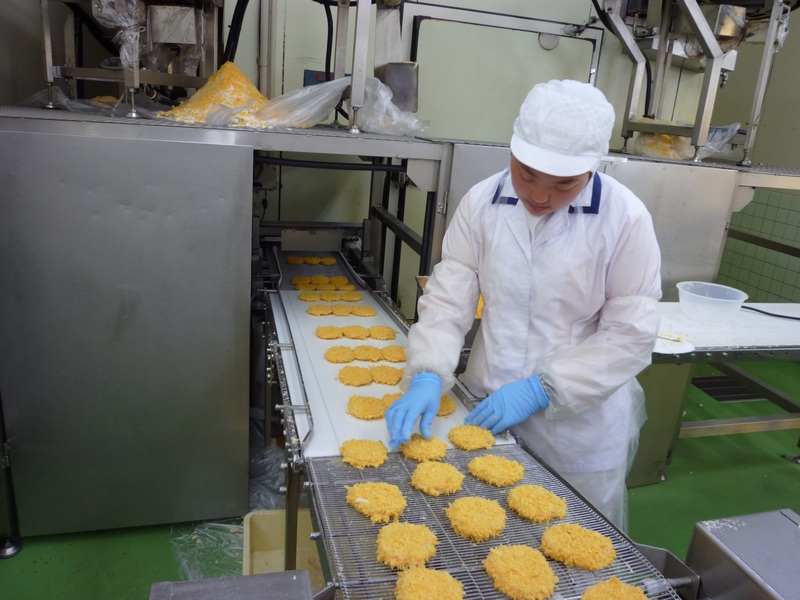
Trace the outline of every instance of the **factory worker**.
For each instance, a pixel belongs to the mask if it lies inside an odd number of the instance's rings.
[[[649,364],[659,326],[660,254],[651,218],[643,203],[624,185],[597,170],[608,149],[615,117],[613,108],[600,91],[586,83],[558,80],[536,85],[527,96],[514,123],[509,167],[474,186],[461,201],[443,241],[442,259],[433,270],[418,305],[419,318],[409,331],[404,395],[385,412],[393,448],[407,441],[418,420],[422,436],[427,437],[442,394],[451,388],[464,339],[471,326],[480,294],[484,300],[481,324],[461,380],[475,397],[484,398],[464,421],[498,434],[510,428],[530,449],[619,527],[626,528],[626,496],[625,478],[638,445],[639,430],[645,419],[644,396],[635,376]]]

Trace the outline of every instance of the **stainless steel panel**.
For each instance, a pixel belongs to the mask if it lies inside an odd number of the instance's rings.
[[[800,515],[789,509],[700,522],[696,524],[685,561],[700,577],[700,597],[709,597],[717,600],[796,599],[800,588],[800,574],[797,567],[800,554]]]
[[[47,123],[37,121],[40,133],[0,130],[0,380],[22,536],[241,515],[248,509],[248,377],[252,148],[103,136],[109,129],[84,129],[84,135],[47,134]]]

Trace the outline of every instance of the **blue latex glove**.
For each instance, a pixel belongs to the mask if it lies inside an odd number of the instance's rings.
[[[421,373],[412,378],[408,391],[387,409],[385,417],[390,434],[390,447],[394,448],[409,441],[414,426],[417,420],[421,415],[420,432],[425,439],[429,439],[431,434],[430,429],[434,418],[439,409],[442,389],[441,379],[436,375],[429,373]]]
[[[506,384],[482,401],[465,419],[464,423],[489,429],[492,434],[498,434],[515,425],[524,421],[540,410],[546,408],[549,404],[549,399],[538,377],[534,376],[530,378]]]

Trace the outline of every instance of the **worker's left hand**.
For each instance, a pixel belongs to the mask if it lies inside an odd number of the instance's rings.
[[[465,419],[465,424],[473,425],[489,429],[491,433],[496,435],[515,425],[524,421],[540,410],[546,408],[549,404],[549,399],[538,377],[534,376],[527,379],[506,384],[482,401]]]

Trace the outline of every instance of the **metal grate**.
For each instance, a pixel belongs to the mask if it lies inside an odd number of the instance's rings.
[[[532,523],[507,510],[507,526],[499,538],[479,543],[470,542],[453,532],[444,511],[453,500],[466,496],[478,496],[496,500],[505,507],[509,488],[497,488],[470,476],[467,465],[474,457],[491,453],[515,460],[526,466],[522,483],[539,485],[566,499],[568,507],[567,522],[573,522],[603,534],[612,540],[617,556],[613,565],[595,573],[549,561],[559,579],[553,599],[578,599],[587,587],[612,576],[631,584],[648,584],[650,598],[679,598],[662,576],[627,539],[519,446],[512,445],[474,452],[449,450],[444,460],[466,474],[462,490],[452,496],[432,497],[411,488],[410,477],[418,463],[403,458],[399,453],[391,453],[387,462],[378,469],[357,470],[343,463],[340,457],[310,459],[307,465],[323,530],[342,598],[372,600],[379,598],[392,598],[397,573],[376,560],[376,540],[381,524],[373,524],[346,503],[346,486],[365,481],[381,481],[396,484],[406,497],[408,505],[401,517],[402,521],[427,525],[440,540],[435,557],[426,564],[430,568],[447,571],[462,583],[467,598],[504,598],[484,571],[482,561],[493,546],[522,544],[538,548],[546,526]]]

